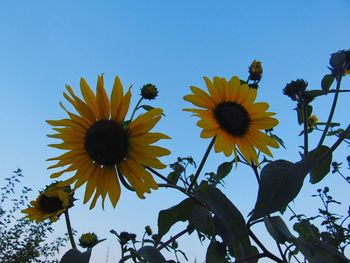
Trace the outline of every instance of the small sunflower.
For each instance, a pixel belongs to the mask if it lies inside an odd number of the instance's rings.
[[[51,125],[55,126],[54,130],[59,132],[49,137],[61,139],[62,143],[48,145],[59,149],[66,150],[61,156],[49,159],[59,161],[48,169],[68,166],[60,171],[52,174],[51,178],[56,178],[67,172],[75,171],[74,176],[63,182],[63,185],[75,183],[74,190],[86,183],[84,203],[88,202],[94,194],[90,209],[94,207],[98,198],[102,196],[102,207],[104,203],[107,193],[114,208],[119,200],[121,190],[117,174],[125,177],[134,189],[139,198],[144,198],[144,192],[150,193],[150,189],[157,189],[157,184],[150,173],[145,168],[145,166],[161,169],[166,166],[157,158],[171,153],[166,149],[151,144],[160,140],[170,138],[166,134],[150,132],[160,119],[162,113],[162,109],[153,109],[139,116],[134,120],[125,120],[129,108],[131,96],[130,89],[124,94],[120,79],[116,77],[114,83],[110,100],[104,88],[103,76],[99,76],[96,89],[96,96],[92,91],[86,81],[81,77],[80,86],[83,100],[76,96],[70,86],[66,86],[68,93],[64,93],[64,97],[72,104],[79,115],[68,111],[60,104],[70,118],[46,121]]]
[[[235,76],[228,81],[224,78],[214,77],[213,82],[206,77],[204,77],[209,94],[198,88],[191,86],[192,94],[184,96],[185,100],[203,109],[185,109],[183,110],[192,112],[197,116],[201,118],[196,124],[203,129],[201,133],[201,138],[210,138],[216,136],[214,147],[216,152],[223,152],[228,157],[234,152],[235,157],[237,157],[237,148],[246,160],[251,163],[259,164],[257,154],[255,148],[268,155],[273,156],[268,146],[278,148],[279,146],[275,140],[260,130],[270,129],[278,124],[277,119],[270,117],[276,114],[271,112],[266,112],[269,106],[266,102],[255,102],[258,90],[249,88],[247,84],[241,85],[239,78]]]
[[[68,191],[66,187],[60,187],[56,184],[51,186],[50,186],[45,190],[41,192],[35,201],[30,202],[31,206],[23,210],[22,209],[22,213],[27,214],[27,218],[31,220],[35,220],[37,223],[45,220],[49,219],[53,222],[57,221],[58,217],[71,205],[71,200],[72,194]]]
[[[316,115],[311,115],[308,119],[307,124],[309,129],[310,128],[315,128],[318,122],[318,119]]]

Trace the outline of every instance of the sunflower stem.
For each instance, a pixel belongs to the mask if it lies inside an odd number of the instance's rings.
[[[130,119],[131,122],[133,118],[136,112],[136,111],[139,107],[139,106],[141,103],[143,99],[143,97],[141,97],[137,103],[133,111]]]
[[[157,176],[162,179],[169,184],[173,184],[169,179],[161,174],[157,171],[150,167],[146,166],[145,168]]]
[[[341,83],[342,77],[341,75],[338,80],[338,77],[337,80],[337,84],[335,93],[332,105],[326,125],[319,142],[317,148],[316,153],[318,152],[326,136],[332,120],[337,102],[338,97]]]
[[[134,191],[135,193],[135,189],[132,186],[127,183],[124,177],[119,169],[117,167],[117,173],[118,177],[125,188],[126,188],[131,191]]]
[[[304,158],[306,158],[308,154],[308,128],[307,111],[307,103],[303,103],[302,106],[303,119],[304,133]]]
[[[66,209],[65,212],[65,217],[67,229],[69,237],[70,242],[73,249],[77,249],[74,238],[73,233],[71,226],[69,215],[68,209]]]
[[[188,188],[187,187],[187,192],[190,192],[191,190],[194,186],[197,180],[204,165],[213,146],[216,138],[216,136],[214,136],[209,145],[205,153],[197,170],[196,173],[193,178]]]
[[[257,168],[257,166],[253,164],[252,166],[251,166],[253,170],[257,180],[257,181],[260,186],[260,178]]]

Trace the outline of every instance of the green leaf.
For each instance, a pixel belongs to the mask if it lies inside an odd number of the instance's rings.
[[[177,173],[173,171],[169,173],[167,177],[167,179],[173,183],[175,185],[176,185],[179,179],[179,176],[181,176]]]
[[[150,111],[151,110],[155,108],[149,105],[141,105],[140,107],[146,110],[146,111]]]
[[[307,220],[301,220],[301,221],[294,224],[293,229],[298,233],[300,238],[306,241],[308,241],[319,240],[320,236],[320,234],[318,228],[312,224]]]
[[[197,205],[196,205],[193,210],[192,212],[192,216],[190,220],[190,224],[193,225],[196,230],[210,236],[212,236],[214,231],[214,226],[213,219],[210,212],[205,208],[203,206]]]
[[[245,222],[244,218],[240,212],[222,192],[218,189],[212,186],[208,185],[200,188],[198,192],[195,194],[197,198],[205,202],[209,207],[216,217],[222,224],[227,232],[226,234],[227,238],[226,246],[235,239],[239,240],[243,246],[246,250],[250,249],[250,242],[248,233],[248,229]]]
[[[297,112],[297,116],[299,125],[301,125],[304,121],[302,108],[298,107],[297,109],[296,107]],[[314,108],[310,105],[307,105],[306,108],[306,115],[307,119],[311,116],[313,109]]]
[[[168,209],[160,211],[158,217],[158,233],[157,238],[159,242],[161,239],[169,230],[176,222],[183,221],[183,222],[189,220],[192,216],[192,211],[195,205],[194,201],[192,199],[188,198],[178,204]]]
[[[330,172],[332,159],[332,153],[329,153],[326,158],[319,163],[311,170],[310,175],[310,181],[313,185],[319,182]],[[316,149],[312,151],[309,153],[313,158],[318,159],[324,154],[330,150],[330,148],[326,146],[322,145],[316,155]]]
[[[149,111],[155,108],[149,105],[140,105],[142,106],[138,106],[140,107],[147,111]],[[161,115],[165,116],[165,115],[163,112]]]
[[[60,261],[60,263],[88,263],[91,255],[91,249],[84,252],[83,253],[76,249],[70,249],[65,253]]]
[[[213,240],[212,240],[209,245],[207,250],[206,257],[206,263],[223,263],[225,262],[226,250],[226,245],[223,243]]]
[[[153,246],[142,246],[137,252],[137,254],[144,258],[148,263],[166,263],[166,260],[162,254]]]
[[[327,91],[329,90],[334,81],[334,76],[331,74],[326,74],[323,78],[321,82],[321,84],[322,90]]]
[[[308,159],[310,160],[294,163],[284,160],[278,160],[270,163],[263,167],[261,171],[261,179],[259,187],[258,195],[254,210],[251,219],[255,220],[270,214],[271,213],[284,209],[298,194],[303,184],[304,179],[311,167],[312,159]]]
[[[233,162],[225,162],[223,163],[218,167],[217,172],[217,179],[220,180],[227,176],[231,171],[233,166]]]
[[[283,244],[293,238],[293,236],[284,222],[280,216],[275,216],[273,217],[265,217],[264,220],[265,225],[270,235],[279,243]]]
[[[270,132],[270,137],[271,137],[277,141],[285,150],[286,148],[282,139],[276,135],[271,133]]]

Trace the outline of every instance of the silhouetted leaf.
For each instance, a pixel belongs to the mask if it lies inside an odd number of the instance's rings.
[[[304,121],[302,108],[300,107],[298,107],[296,108],[297,112],[298,123],[301,125]],[[307,105],[306,108],[306,116],[307,120],[311,115],[313,110],[313,108],[311,105]]]
[[[88,250],[84,252],[83,253],[76,249],[70,249],[64,254],[60,262],[61,263],[88,263],[91,255],[91,249]]]
[[[192,216],[190,220],[190,224],[194,226],[197,231],[201,232],[210,236],[212,236],[214,231],[214,226],[213,219],[211,214],[207,209],[202,206],[198,205],[196,205],[193,210],[192,212]]]
[[[321,181],[330,171],[332,159],[332,153],[329,153],[325,159],[324,159],[313,168],[310,173],[310,181],[313,185]],[[326,146],[322,145],[316,155],[316,149],[310,152],[309,155],[316,159],[319,159],[324,154],[329,151],[330,148]]]
[[[158,242],[163,237],[176,222],[181,221],[186,221],[190,219],[192,215],[192,211],[194,207],[195,204],[193,200],[189,198],[187,198],[178,204],[168,209],[160,211],[158,217],[158,236],[157,234]]]
[[[137,254],[144,258],[148,263],[166,263],[166,259],[164,257],[155,247],[151,246],[142,246],[137,252]]]
[[[302,161],[294,164],[294,163],[284,160],[278,160],[270,163],[263,167],[261,171],[261,179],[259,187],[258,196],[251,220],[255,220],[270,214],[271,213],[284,209],[298,194],[303,184],[304,178],[309,171],[313,160],[309,159],[306,161]]]
[[[222,224],[227,232],[227,239],[225,243],[227,245],[235,239],[239,240],[242,244],[245,249],[250,249],[250,242],[249,238],[248,231],[245,221],[241,213],[223,193],[218,189],[212,186],[204,186],[199,189],[199,191],[195,194],[198,198],[206,203],[209,207],[216,217]]]
[[[213,240],[212,240],[209,245],[207,250],[206,257],[206,263],[224,263],[226,252],[226,245],[223,243]]]
[[[231,171],[232,170],[233,162],[225,162],[223,163],[218,167],[217,172],[217,176],[218,180],[220,180],[227,176]]]
[[[273,217],[265,217],[264,220],[265,225],[269,233],[274,239],[275,240],[280,243],[283,244],[293,238],[293,236],[284,222],[280,216],[275,216]]]

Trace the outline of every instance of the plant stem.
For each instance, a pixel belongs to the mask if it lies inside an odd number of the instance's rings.
[[[266,248],[255,235],[249,228],[249,234],[254,241],[263,251],[266,257],[267,257],[275,261],[275,262],[284,263],[286,262],[282,260],[267,250]]]
[[[205,153],[197,170],[195,175],[190,184],[187,190],[189,193],[195,184],[205,163],[210,152],[214,144],[216,137],[217,136],[214,136],[209,145]]]
[[[252,166],[251,166],[253,170],[257,180],[257,181],[260,186],[260,178],[259,174],[257,170],[257,166],[253,164]]]
[[[67,229],[69,237],[70,242],[73,249],[77,249],[74,238],[72,230],[69,216],[68,209],[66,209],[65,212],[65,217]]]
[[[121,183],[122,183],[124,187],[131,191],[134,191],[135,193],[135,189],[132,186],[127,183],[124,177],[119,169],[120,168],[117,168],[117,172],[118,178],[119,178]]]
[[[167,188],[167,187],[171,188],[176,189],[188,196],[188,197],[192,199],[202,206],[208,209],[209,210],[208,206],[205,203],[198,199],[190,193],[186,191],[186,189],[182,187],[172,184],[158,184],[158,187],[163,187]]]
[[[337,84],[335,93],[332,105],[327,122],[326,121],[326,126],[323,132],[317,147],[316,153],[317,153],[324,140],[326,136],[332,120],[337,102],[340,88],[341,81],[342,79],[342,75],[341,77],[340,75],[339,80],[337,80]]]
[[[137,103],[134,109],[130,118],[130,120],[131,122],[133,118],[136,111],[141,103],[143,99],[143,97],[141,97],[139,101]]]
[[[321,156],[321,157],[318,161],[318,163],[322,162],[323,160],[337,148],[350,132],[350,125],[348,125],[347,129],[343,131],[340,135],[338,139],[325,154]]]
[[[173,184],[169,179],[161,174],[157,171],[150,167],[146,166],[145,168],[157,176],[165,181],[169,184]]]
[[[304,160],[307,157],[308,153],[308,127],[307,112],[307,104],[304,102],[302,105],[303,120],[304,132]]]
[[[161,244],[157,249],[159,251],[164,248],[170,244],[175,240],[185,234],[194,229],[194,227],[192,226],[190,226],[188,227],[177,234],[169,239],[169,240]]]

